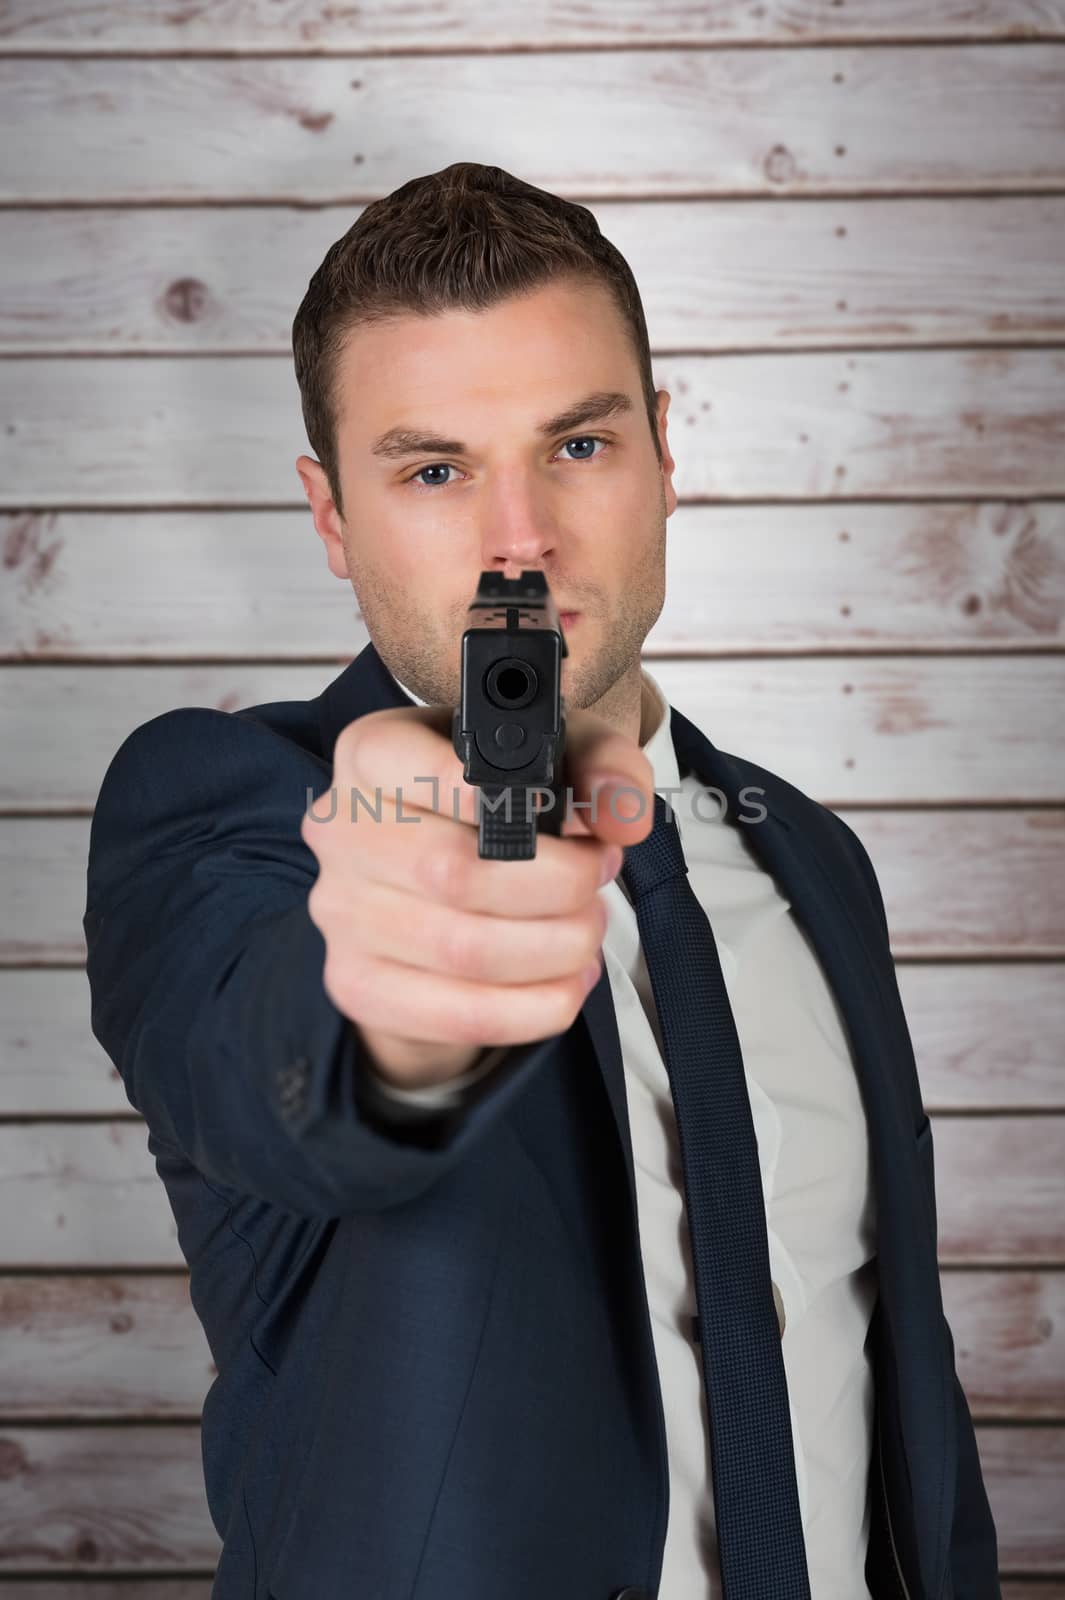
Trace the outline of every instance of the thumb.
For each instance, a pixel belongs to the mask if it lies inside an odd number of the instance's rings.
[[[651,762],[635,740],[615,730],[603,719],[590,711],[576,710],[567,714],[564,760],[565,782],[572,791],[571,815],[563,822],[563,835],[591,835],[626,847],[642,841],[651,831],[654,820],[654,776]]]

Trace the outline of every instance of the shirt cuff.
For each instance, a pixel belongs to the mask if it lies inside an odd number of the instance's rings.
[[[384,1098],[396,1103],[433,1109],[452,1109],[461,1104],[464,1091],[489,1073],[503,1058],[511,1047],[495,1047],[486,1051],[474,1066],[462,1075],[439,1084],[422,1086],[415,1088],[403,1088],[384,1078],[367,1062],[366,1070],[373,1079],[376,1091]]]

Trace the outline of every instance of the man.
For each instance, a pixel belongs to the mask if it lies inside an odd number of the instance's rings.
[[[315,273],[293,329],[310,456],[296,462],[332,572],[353,585],[373,643],[316,698],[225,713],[188,707],[152,720],[129,736],[108,769],[93,821],[85,921],[94,1028],[143,1115],[190,1269],[190,1293],[219,1367],[202,1414],[207,1499],[223,1543],[215,1600],[589,1600],[990,1599],[998,1595],[996,1538],[939,1291],[931,1137],[891,963],[883,904],[864,848],[839,819],[773,774],[719,750],[666,701],[639,654],[664,600],[666,520],[675,507],[665,391],[654,391],[643,311],[630,271],[587,212],[491,168],[459,163],[368,207]],[[568,769],[574,803],[560,837],[540,836],[535,862],[478,859],[473,795],[448,739],[466,610],[482,569],[513,575],[543,570],[564,616]]]

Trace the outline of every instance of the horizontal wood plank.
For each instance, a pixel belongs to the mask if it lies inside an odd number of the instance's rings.
[[[906,650],[1059,650],[1065,643],[1065,502],[992,501],[973,503],[757,505],[680,505],[667,524],[667,601],[644,646],[650,664],[662,656]],[[298,511],[46,511],[0,514],[0,660],[152,661],[288,659],[340,661],[356,654],[369,639],[350,583],[330,575],[308,510]]]
[[[1065,1110],[1065,962],[958,962],[898,963],[897,974],[917,1060],[924,1103],[934,1112]],[[90,1031],[90,991],[82,968],[0,969],[0,1116],[124,1115],[131,1110],[120,1076]]]
[[[175,7],[166,0],[79,0],[77,7],[56,8],[53,0],[9,0],[0,20],[0,52],[124,53],[215,52],[317,54],[336,52],[532,49],[624,45],[769,43],[799,45],[829,42],[1065,38],[1065,8],[1059,0],[943,0],[932,9],[916,0],[849,0],[845,9],[825,0],[771,0],[756,6],[736,6],[732,0],[707,0],[695,7],[672,0],[649,11],[643,0],[588,0],[578,8],[552,0],[500,0],[488,10],[468,0],[397,0],[360,8],[324,4],[322,0],[215,0],[209,12],[200,6]]]
[[[30,1266],[114,1268],[179,1266],[183,1261],[166,1193],[147,1148],[147,1130],[139,1117],[122,1121],[85,1123],[38,1122],[0,1127],[0,1267],[22,1269]],[[1065,1265],[1065,1117],[1046,1115],[1004,1117],[936,1117],[934,1131],[940,1259],[944,1265]]]
[[[112,1420],[179,1418],[198,1421],[205,1398],[217,1371],[202,1327],[190,1301],[187,1272],[152,1275],[0,1275],[0,1334],[4,1349],[4,1378],[0,1388],[0,1416],[6,1421],[66,1418]],[[1025,1300],[1042,1303],[1054,1290],[1031,1287]],[[1010,1310],[1004,1307],[993,1327],[1009,1324]]]
[[[850,811],[840,807],[840,815],[859,836],[872,861],[886,905],[892,949],[897,957],[941,957],[945,955],[1048,955],[1065,954],[1065,815],[1057,811],[882,811]]]
[[[1065,963],[897,963],[897,977],[916,1056],[924,1104],[935,1111],[1040,1109],[1065,1111]]]
[[[1065,1274],[1055,1272],[946,1270],[941,1273],[944,1309],[954,1339],[956,1368],[975,1420],[1065,1420]]]
[[[0,1276],[0,1334],[4,1350],[4,1381],[0,1388],[0,1418],[6,1423],[34,1420],[101,1420],[198,1419],[216,1369],[201,1325],[190,1303],[187,1274],[56,1274]],[[975,1420],[1065,1421],[1065,1272],[995,1271],[945,1268],[941,1275],[945,1312],[953,1334],[959,1376]]]
[[[1065,951],[1065,811],[1027,811],[1015,807],[998,811],[892,811],[880,809],[856,812],[840,808],[838,813],[859,837],[873,863],[886,906],[892,949],[897,956],[1035,955],[1056,956]],[[994,859],[977,859],[983,849]]]
[[[978,1427],[976,1437],[982,1472],[998,1535],[999,1569],[1019,1573],[1061,1576],[1065,1571],[1065,1534],[1060,1513],[1061,1485],[1065,1478],[1065,1429],[1040,1427],[1028,1430],[1006,1426]]]
[[[79,968],[0,969],[0,1114],[13,1116],[129,1113],[130,1105],[119,1074],[91,1032],[91,996],[85,972]]]
[[[962,498],[1064,495],[1065,349],[990,349],[659,358],[655,380],[673,396],[669,432],[678,494],[687,499]],[[304,504],[295,462],[308,448],[290,361],[234,356],[70,359],[11,358],[0,367],[0,481],[5,509],[80,506],[242,506]]]
[[[4,1429],[0,1436],[0,1454],[6,1491],[0,1501],[0,1569],[91,1571],[213,1569],[222,1546],[210,1520],[205,1492],[198,1425]]]
[[[34,1123],[0,1126],[0,1267],[171,1267],[185,1264],[167,1194],[147,1145],[148,1131],[140,1117],[106,1123]]]
[[[1000,195],[978,197],[826,200],[598,202],[589,206],[604,232],[628,260],[641,291],[653,351],[709,352],[763,348],[1026,343],[1065,338],[1065,299],[1060,260],[1065,224],[1065,197]],[[360,205],[309,210],[277,207],[12,210],[4,218],[5,248],[0,260],[0,352],[18,353],[289,353],[292,320],[313,266],[363,209]],[[257,262],[254,296],[247,292],[247,261]]]
[[[10,1573],[26,1567],[47,1572],[173,1570],[213,1566],[221,1547],[209,1520],[203,1488],[199,1428],[177,1424],[165,1427],[6,1428],[0,1438],[0,1455],[8,1482],[0,1508],[0,1566]],[[1065,1543],[1057,1511],[1065,1462],[1065,1428],[991,1426],[977,1429],[977,1444],[999,1536],[999,1567],[1014,1572],[1060,1574],[1065,1566]]]
[[[1065,957],[1065,813],[1012,807],[1005,810],[839,810],[839,815],[856,831],[871,856],[886,902],[894,954],[899,957]],[[7,919],[0,933],[0,964],[83,964],[85,953],[82,923],[85,907],[89,828],[88,818],[19,817],[0,821],[0,870],[7,884]]]
[[[653,672],[671,704],[683,707],[719,748],[738,752],[831,805],[1065,800],[1065,742],[1054,739],[1058,720],[1050,707],[1065,705],[1065,658],[917,658],[868,661],[833,657],[808,660],[710,663],[667,660],[653,663]]]
[[[1000,1264],[1010,1266],[1044,1262],[1065,1263],[1065,1117],[1047,1114],[1031,1117],[936,1117],[933,1127],[938,1223],[938,1251],[941,1264]]]
[[[1065,454],[1060,447],[1065,420],[1065,351],[989,349],[685,358],[664,356],[655,365],[655,382],[673,395],[671,449],[678,463],[674,483],[684,497],[720,499],[870,496],[887,498],[964,497],[1060,493],[1050,483],[1065,483]]]
[[[648,666],[667,698],[708,731],[717,747],[740,753],[830,805],[963,802],[1032,804],[1065,800],[1065,742],[1057,738],[1055,707],[1065,706],[1065,654],[1053,657],[818,658],[756,661],[655,661]],[[0,668],[0,745],[19,754],[0,781],[0,810],[91,810],[110,759],[132,729],[167,709],[194,704],[229,709],[280,699],[308,699],[322,690],[333,674],[319,666],[99,667],[44,665]]]
[[[486,159],[551,190],[589,198],[731,194],[1060,190],[1065,176],[1065,130],[1060,117],[1062,54],[1053,42],[817,50],[610,50],[451,56],[444,72],[433,57],[271,58],[249,68],[237,59],[0,58],[0,202],[280,201],[303,204],[368,199],[457,160]]]

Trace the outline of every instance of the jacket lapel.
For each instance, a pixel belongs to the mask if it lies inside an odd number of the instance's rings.
[[[727,799],[726,819],[765,807],[765,820],[737,824],[762,866],[773,876],[811,940],[846,1024],[867,1120],[876,1204],[879,1291],[898,1374],[899,1419],[911,1472],[918,1549],[926,1555],[925,1585],[930,1596],[938,1594],[947,1554],[953,1499],[942,1487],[953,1483],[956,1447],[951,1373],[942,1331],[942,1309],[934,1229],[929,1228],[912,1111],[900,1087],[908,1076],[902,1064],[911,1047],[888,949],[864,884],[829,813],[775,775],[721,752],[686,718],[673,708],[671,726],[681,772],[688,769]]]

